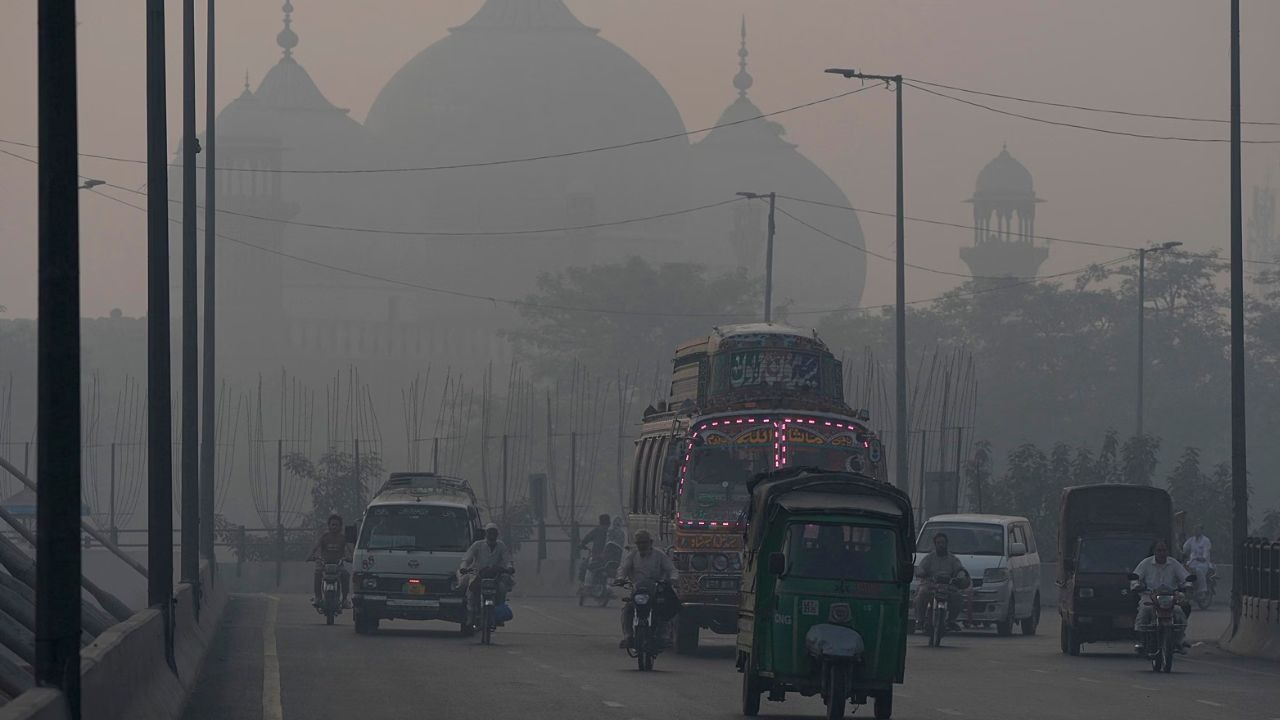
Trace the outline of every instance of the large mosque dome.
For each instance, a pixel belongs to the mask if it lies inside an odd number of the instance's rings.
[[[824,170],[785,139],[783,125],[760,117],[765,113],[749,99],[748,92],[755,82],[747,70],[746,25],[743,21],[738,73],[732,82],[739,95],[725,111],[712,132],[693,146],[694,187],[700,202],[710,203],[730,198],[741,192],[779,194],[774,264],[774,304],[800,311],[829,310],[860,305],[868,264],[862,229],[846,195]],[[736,203],[698,216],[704,242],[700,252],[714,256],[704,261],[743,269],[756,278],[764,274],[767,200],[753,200],[748,203]]]
[[[417,55],[391,78],[372,106],[365,124],[382,148],[384,161],[396,164],[471,164],[572,152],[685,132],[679,111],[661,84],[634,58],[580,22],[560,0],[488,0],[472,18]],[[638,147],[528,163],[400,177],[398,187],[417,194],[433,224],[447,223],[454,229],[490,230],[499,227],[549,227],[610,220],[671,210],[681,202],[676,181],[682,176],[688,149],[687,139],[677,138]]]

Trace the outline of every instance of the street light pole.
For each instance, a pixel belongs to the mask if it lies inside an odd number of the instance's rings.
[[[77,720],[81,717],[80,612],[81,581],[80,512],[81,497],[80,330],[80,283],[77,79],[75,3],[70,0],[40,0],[38,8],[38,228],[37,465],[40,481],[37,488],[35,644],[34,680],[37,686],[59,689],[65,701],[67,717]]]
[[[1231,295],[1230,323],[1231,327],[1231,419],[1233,526],[1233,557],[1234,569],[1232,583],[1232,636],[1237,631],[1242,608],[1243,588],[1244,545],[1248,531],[1248,493],[1246,467],[1246,447],[1243,266],[1241,154],[1242,138],[1241,130],[1240,17],[1240,0],[1231,0],[1230,63],[1231,70],[1230,149],[1231,255],[1230,259]]]
[[[1155,247],[1138,249],[1139,264],[1138,281],[1138,336],[1137,401],[1136,437],[1140,440],[1144,437],[1145,347],[1145,259],[1147,254],[1175,248],[1182,245],[1182,242],[1167,242]]]
[[[903,75],[875,75],[862,73],[852,69],[831,68],[826,73],[841,75],[849,80],[853,78],[882,82],[895,90],[896,101],[896,307],[896,429],[894,442],[896,458],[895,485],[905,491],[909,489],[908,462],[909,430],[907,396],[905,269],[905,212],[904,189]]]
[[[216,189],[215,166],[215,132],[216,110],[215,77],[215,0],[207,0],[206,79],[206,136],[204,145],[205,165],[205,200],[204,291],[203,342],[202,412],[200,474],[200,539],[201,553],[209,564],[209,572],[211,579],[216,573],[216,558],[214,545],[215,483],[216,420],[215,411],[214,353],[215,349],[215,205]]]
[[[764,310],[764,323],[772,323],[773,262],[775,234],[776,230],[775,214],[776,206],[776,192],[761,194],[749,192],[738,192],[737,195],[750,199],[769,198],[769,208],[767,232]]]
[[[196,138],[195,77],[195,0],[183,0],[183,50],[182,231],[182,340],[181,363],[181,549],[180,557],[181,581],[192,585],[198,608],[199,590],[199,472],[198,344],[197,311],[198,293],[196,208],[196,157],[199,143]]]

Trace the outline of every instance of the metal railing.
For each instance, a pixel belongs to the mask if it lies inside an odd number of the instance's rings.
[[[1280,601],[1280,541],[1274,541],[1264,538],[1248,538],[1245,543],[1244,550],[1243,583],[1244,595],[1269,600]]]

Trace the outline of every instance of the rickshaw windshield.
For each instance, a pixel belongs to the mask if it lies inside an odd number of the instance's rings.
[[[792,576],[819,579],[838,579],[866,582],[896,582],[899,549],[897,532],[889,528],[812,523],[796,523],[789,526],[787,533],[787,573]]]

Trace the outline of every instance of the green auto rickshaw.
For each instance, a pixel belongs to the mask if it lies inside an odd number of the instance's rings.
[[[894,683],[903,683],[908,625],[909,586],[912,578],[913,516],[909,497],[898,489],[859,474],[796,468],[759,475],[749,484],[751,498],[747,521],[743,580],[738,626],[737,663],[742,676],[742,711],[745,716],[757,716],[763,692],[773,701],[783,701],[787,692],[822,696],[830,719],[843,718],[847,701],[861,705],[874,700],[874,718],[891,718]]]

